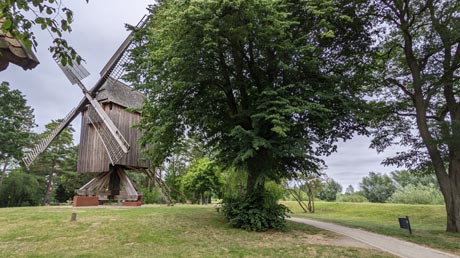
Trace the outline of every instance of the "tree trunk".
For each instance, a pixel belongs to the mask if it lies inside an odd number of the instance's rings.
[[[441,188],[444,198],[446,205],[447,218],[447,222],[446,231],[448,232],[452,232],[456,233],[460,232],[460,192],[459,194],[460,189],[454,187],[452,183],[451,185],[441,186]]]
[[[8,159],[5,159],[5,162],[3,167],[2,172],[0,175],[0,186],[2,185],[5,174],[6,176],[6,171],[8,163]]]
[[[262,197],[264,193],[264,183],[265,181],[263,175],[262,177],[263,171],[263,169],[259,163],[256,159],[252,159],[248,161],[248,173],[246,191],[246,197],[254,197],[252,196]]]
[[[447,222],[446,231],[449,232],[460,233],[460,182],[459,178],[460,172],[460,161],[452,160],[449,165],[449,172],[448,179],[438,180],[440,183],[440,187],[443,194],[446,206],[447,218]]]
[[[265,181],[266,177],[265,175],[271,168],[268,150],[264,148],[260,148],[255,155],[247,160],[247,173],[248,173],[246,189],[246,196],[248,197],[253,195],[256,196],[263,196],[265,191]]]
[[[52,190],[52,186],[54,175],[54,173],[51,173],[48,178],[47,183],[45,195],[43,202],[43,205],[49,205],[50,201],[51,194],[53,189]]]
[[[304,213],[310,212],[309,211],[309,206],[306,205],[303,201],[301,197],[300,189],[298,192],[294,189],[291,189],[287,187],[287,190],[293,197],[298,203],[301,208],[303,209]],[[311,203],[307,204],[310,205],[310,204]]]
[[[314,197],[313,192],[310,187],[308,190],[307,196],[308,194],[308,209],[310,213],[314,213],[315,212],[314,201]]]

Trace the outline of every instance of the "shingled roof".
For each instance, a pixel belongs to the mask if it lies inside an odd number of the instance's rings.
[[[22,67],[24,70],[31,69],[35,68],[39,63],[39,61],[31,50],[26,48],[20,41],[16,39],[9,33],[5,33],[0,30],[0,71],[5,70],[8,66],[10,62]],[[3,24],[3,19],[0,19],[0,28]]]
[[[111,102],[124,107],[137,109],[142,107],[143,103],[144,103],[145,97],[141,92],[137,91],[125,84],[117,80],[111,79],[110,77],[97,93],[96,98],[98,101],[105,102]]]

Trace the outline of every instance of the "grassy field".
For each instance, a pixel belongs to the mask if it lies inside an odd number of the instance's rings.
[[[203,207],[197,206],[177,205],[173,207],[157,206],[146,206],[138,208],[122,208],[114,207],[90,208],[50,207],[4,208],[0,210],[0,257],[7,257],[391,257],[381,252],[351,247],[333,246],[334,240],[339,237],[331,233],[296,223],[289,223],[289,232],[272,232],[256,233],[230,228],[212,206]],[[77,221],[70,222],[71,212],[77,212]]]
[[[361,228],[378,233],[398,237],[406,240],[444,250],[453,253],[460,254],[460,234],[445,233],[446,218],[445,209],[443,205],[414,205],[392,204],[360,203],[316,202],[316,213],[312,214],[304,214],[296,202],[282,202],[293,211],[293,216],[304,217],[326,221],[329,221],[348,226]],[[409,216],[410,221],[413,231],[413,235],[409,235],[408,231],[399,228],[398,217],[404,217]]]

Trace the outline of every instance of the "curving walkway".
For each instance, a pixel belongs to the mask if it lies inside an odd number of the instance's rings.
[[[365,231],[360,229],[351,228],[339,225],[333,223],[323,222],[311,219],[291,217],[288,220],[313,226],[347,236],[384,251],[400,257],[411,258],[460,258],[460,256],[458,256],[409,242],[395,238]]]

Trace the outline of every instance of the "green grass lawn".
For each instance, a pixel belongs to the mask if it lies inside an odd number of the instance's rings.
[[[296,202],[282,202],[294,212],[291,216],[303,217],[334,222],[344,225],[354,227],[361,228],[378,233],[397,237],[417,243],[422,244],[454,253],[460,254],[460,234],[445,233],[446,219],[445,207],[442,205],[415,205],[393,204],[360,203],[320,202],[316,202],[316,213],[312,214],[304,214]],[[399,228],[398,217],[404,217],[409,216],[410,221],[413,231],[413,235],[409,235],[408,231]]]
[[[7,257],[391,257],[381,252],[350,247],[342,247],[330,245],[337,236],[331,233],[300,224],[290,222],[288,232],[276,232],[272,231],[261,233],[249,232],[229,227],[223,220],[222,216],[211,206],[177,205],[173,207],[159,206],[146,206],[138,208],[119,208],[115,207],[93,208],[49,207],[6,208],[0,209],[0,257]],[[77,221],[70,222],[71,212],[77,212]]]

